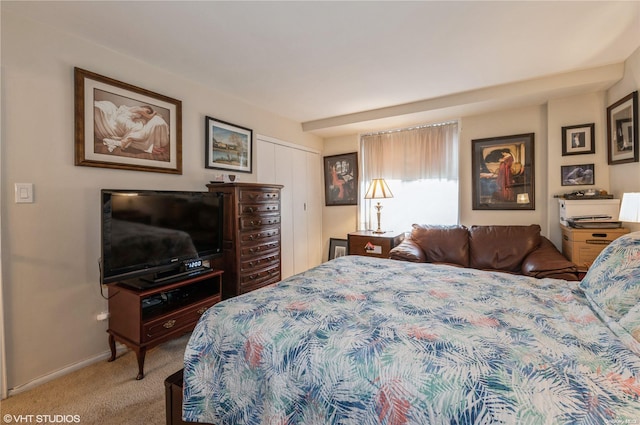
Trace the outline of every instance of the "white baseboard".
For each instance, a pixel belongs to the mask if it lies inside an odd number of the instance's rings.
[[[10,389],[8,391],[8,397],[16,395],[34,388],[45,383],[53,380],[98,362],[103,361],[111,357],[111,351],[109,350],[96,356],[73,364],[35,379],[26,383]],[[127,346],[117,343],[116,346],[116,355],[119,356],[124,352],[129,350]]]

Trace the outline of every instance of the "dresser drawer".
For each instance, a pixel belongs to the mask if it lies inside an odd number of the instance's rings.
[[[279,201],[280,197],[280,190],[241,190],[239,194],[239,202],[242,203],[268,202],[269,201]]]
[[[240,217],[240,230],[253,229],[258,228],[264,226],[276,225],[280,223],[280,215],[255,215],[251,216],[244,216]]]
[[[248,273],[241,274],[240,279],[240,286],[244,289],[259,287],[271,283],[279,281],[280,277],[280,264],[278,263],[265,268],[261,270]]]
[[[276,265],[280,264],[280,251],[276,249],[271,252],[267,252],[264,256],[255,256],[241,261],[240,268],[242,274],[247,274],[265,267]]]
[[[628,233],[628,229],[574,229],[572,230],[563,231],[563,238],[573,242],[582,242],[592,244],[608,245],[611,242],[624,234]]]
[[[280,227],[273,227],[267,229],[250,232],[244,232],[240,233],[240,240],[244,243],[248,243],[253,242],[260,241],[271,238],[279,238],[280,232]]]
[[[275,237],[274,238],[266,239],[259,243],[247,244],[242,245],[240,249],[240,254],[242,259],[249,258],[253,258],[257,255],[260,256],[265,255],[272,252],[280,252],[280,242],[279,238]]]
[[[280,209],[280,203],[264,203],[262,204],[240,204],[240,213],[244,215],[249,214],[277,213]]]
[[[240,286],[239,291],[240,289],[240,294],[250,292],[254,290],[259,289],[266,286],[277,283],[281,280],[280,271],[276,272],[278,273],[274,273],[271,277],[264,279],[259,280],[261,281],[254,282],[254,284],[247,284]]]
[[[220,301],[220,296],[209,298],[200,302],[189,306],[189,307],[142,324],[142,343],[147,342],[170,334],[176,332],[187,331],[193,328],[200,317],[208,308]]]

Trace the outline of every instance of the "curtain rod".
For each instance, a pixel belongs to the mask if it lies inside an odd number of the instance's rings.
[[[379,135],[388,134],[398,132],[414,130],[431,127],[442,126],[450,124],[458,123],[458,120],[453,120],[440,123],[428,124],[422,125],[403,128],[398,129],[386,130],[375,132],[361,134],[361,137]]]

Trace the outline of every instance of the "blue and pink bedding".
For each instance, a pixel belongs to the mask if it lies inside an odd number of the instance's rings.
[[[242,424],[489,424],[613,424],[640,422],[640,238],[636,232],[607,247],[582,283],[551,279],[541,279],[439,265],[412,263],[355,256],[343,256],[269,287],[219,303],[205,313],[193,333],[185,353],[183,416],[186,421],[233,425]]]

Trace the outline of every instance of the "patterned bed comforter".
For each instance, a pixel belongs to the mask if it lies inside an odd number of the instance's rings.
[[[346,255],[269,287],[219,303],[204,314],[192,335],[185,354],[183,419],[217,424],[354,424],[597,424],[640,423],[640,356],[616,336],[592,310],[575,282],[534,278],[437,265],[412,263]]]

